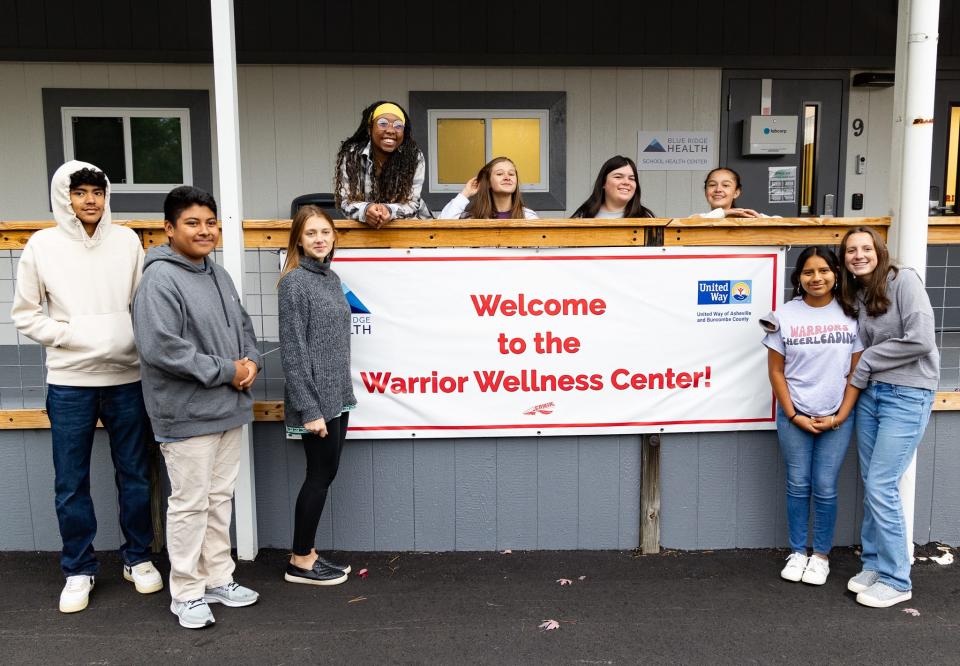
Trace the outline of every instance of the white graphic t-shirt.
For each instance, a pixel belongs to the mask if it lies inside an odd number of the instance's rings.
[[[785,376],[791,399],[799,412],[812,416],[823,416],[835,414],[841,404],[850,368],[851,354],[864,350],[859,338],[857,320],[846,316],[835,299],[822,308],[811,307],[798,297],[786,303],[779,311],[761,319],[761,324],[768,332],[763,341],[764,345],[784,356]]]

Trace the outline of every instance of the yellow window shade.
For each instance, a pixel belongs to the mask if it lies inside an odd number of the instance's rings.
[[[473,178],[486,162],[485,139],[485,121],[481,119],[469,119],[441,118],[437,121],[437,175],[439,184],[462,184]]]
[[[498,118],[492,120],[492,144],[491,157],[502,156],[507,156],[513,161],[517,168],[522,184],[541,182],[540,163],[541,152],[540,139],[540,120],[536,118]]]
[[[951,117],[949,129],[949,136],[947,166],[946,187],[944,202],[945,206],[956,207],[957,177],[958,145],[960,145],[960,106],[953,106],[951,109]]]

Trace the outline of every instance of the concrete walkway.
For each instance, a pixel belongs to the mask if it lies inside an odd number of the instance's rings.
[[[628,552],[540,552],[415,554],[354,553],[338,556],[370,574],[330,589],[293,585],[281,580],[286,553],[265,550],[256,562],[239,564],[236,579],[262,593],[258,605],[240,609],[212,606],[218,623],[199,632],[181,629],[170,611],[167,591],[143,597],[122,579],[117,553],[100,554],[103,568],[87,610],[70,616],[58,613],[57,601],[61,583],[55,553],[0,553],[0,663],[117,664],[184,664],[426,663],[447,664],[497,663],[621,664],[640,663],[958,663],[960,656],[960,566],[918,562],[914,568],[914,600],[889,610],[860,608],[845,590],[846,579],[860,569],[853,550],[836,549],[829,583],[819,588],[779,580],[783,551],[727,551],[636,556]],[[560,628],[544,632],[538,625],[553,618]],[[904,608],[917,609],[919,617],[903,612]],[[931,546],[918,554],[939,553]],[[157,562],[166,574],[166,561]]]

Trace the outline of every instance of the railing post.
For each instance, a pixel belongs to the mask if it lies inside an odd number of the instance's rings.
[[[644,434],[642,438],[641,465],[641,522],[640,526],[641,538],[641,553],[646,554],[654,554],[659,552],[660,528],[659,524],[660,508],[660,447],[661,436],[657,434]]]
[[[659,523],[660,511],[660,448],[661,436],[657,434],[642,434],[641,456],[640,534],[641,538],[640,549],[642,554],[654,554],[660,552],[660,527]],[[664,227],[645,227],[645,245],[650,247],[663,246]]]

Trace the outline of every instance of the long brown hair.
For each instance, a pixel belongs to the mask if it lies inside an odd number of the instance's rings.
[[[633,196],[628,202],[623,212],[623,217],[630,218],[655,217],[654,213],[641,203],[641,189],[636,165],[632,159],[621,155],[617,155],[608,159],[601,167],[595,182],[592,193],[588,198],[573,214],[572,218],[595,218],[601,207],[605,202],[604,189],[607,177],[611,172],[626,166],[631,168],[635,180],[636,188]]]
[[[286,252],[286,259],[278,281],[278,285],[287,274],[299,267],[301,258],[305,255],[300,242],[306,223],[311,217],[318,217],[326,221],[333,230],[333,245],[327,259],[331,260],[334,255],[338,238],[336,227],[329,215],[316,205],[305,205],[298,209],[292,220]]]
[[[868,315],[874,317],[885,314],[890,304],[890,300],[886,295],[887,278],[890,271],[896,276],[899,269],[891,263],[888,249],[881,235],[873,227],[859,226],[847,231],[840,242],[840,260],[843,265],[840,293],[841,298],[845,305],[857,310],[857,300],[858,292],[862,292],[862,300]],[[846,249],[849,236],[858,233],[865,233],[871,237],[877,259],[876,269],[869,275],[858,280],[846,266]]]
[[[514,168],[516,175],[516,188],[511,197],[510,219],[524,219],[524,208],[521,195],[519,174],[513,161],[503,155],[494,158],[481,168],[477,175],[478,185],[478,191],[472,198],[465,211],[464,216],[471,219],[495,219],[497,212],[494,202],[490,179],[492,170],[499,162],[509,162]]]

